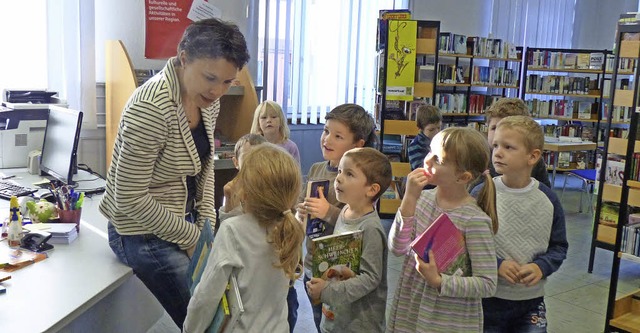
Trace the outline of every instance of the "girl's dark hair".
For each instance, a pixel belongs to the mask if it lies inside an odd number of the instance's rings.
[[[250,58],[245,38],[236,25],[232,23],[213,18],[194,22],[187,27],[177,48],[178,54],[182,51],[186,51],[187,61],[193,61],[194,59],[211,58],[209,59],[223,58],[232,63],[239,69],[243,68]]]
[[[346,125],[354,135],[355,142],[361,139],[365,141],[364,147],[369,147],[376,148],[377,142],[377,137],[375,131],[376,126],[373,118],[361,105],[347,103],[335,107],[325,116],[325,120],[336,120]]]

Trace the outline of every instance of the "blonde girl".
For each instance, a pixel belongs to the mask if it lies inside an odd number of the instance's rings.
[[[424,160],[424,166],[409,173],[405,195],[392,226],[389,238],[389,248],[395,256],[405,256],[402,271],[391,308],[387,331],[396,332],[481,332],[483,327],[482,298],[491,296],[495,293],[497,281],[496,255],[493,236],[497,228],[497,217],[495,205],[495,188],[491,177],[483,172],[488,168],[489,156],[489,147],[484,136],[474,129],[457,127],[446,129],[436,135],[431,142],[431,151]],[[423,232],[441,213],[446,213],[464,236],[471,274],[439,274],[431,252],[429,263],[423,261],[410,250],[410,244],[415,237]],[[485,177],[486,185],[476,201],[467,191],[466,184],[479,177]],[[421,191],[426,184],[437,185],[435,189]]]
[[[287,120],[284,116],[281,106],[277,103],[273,101],[268,100],[259,104],[255,111],[251,131],[252,134],[258,134],[264,136],[268,142],[281,146],[292,155],[297,162],[300,163],[299,151],[297,145],[289,139],[290,135],[290,131],[287,124]]]
[[[299,265],[301,254],[300,250],[304,234],[302,227],[296,219],[290,208],[294,206],[301,186],[300,167],[287,152],[269,143],[265,143],[254,147],[247,153],[243,155],[243,165],[238,174],[238,190],[245,213],[222,221],[214,242],[213,247],[202,277],[189,303],[184,328],[184,332],[203,332],[210,324],[231,274],[236,274],[245,311],[236,325],[234,332],[288,332],[286,296],[289,288],[290,281],[297,278],[296,269]]]

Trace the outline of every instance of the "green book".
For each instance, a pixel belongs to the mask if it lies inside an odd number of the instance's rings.
[[[361,230],[354,231],[320,237],[316,238],[312,240],[312,269],[313,277],[318,277],[326,280],[334,278],[347,279],[354,276],[359,273],[360,260],[362,253],[362,239],[363,235]]]

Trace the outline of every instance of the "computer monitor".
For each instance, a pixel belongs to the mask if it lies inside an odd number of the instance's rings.
[[[75,170],[77,170],[77,151],[81,128],[83,112],[55,106],[50,106],[40,161],[40,170],[48,174],[64,184],[73,185],[73,175]]]

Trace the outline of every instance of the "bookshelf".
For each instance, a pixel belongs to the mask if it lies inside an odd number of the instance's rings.
[[[617,300],[616,300],[620,263],[621,258],[639,263],[638,252],[628,251],[627,246],[631,239],[625,229],[630,226],[629,213],[640,206],[640,182],[633,180],[635,171],[634,164],[631,162],[635,154],[640,152],[640,141],[637,135],[638,113],[631,112],[627,139],[605,136],[605,155],[602,159],[599,175],[599,181],[593,232],[588,271],[592,272],[594,262],[595,248],[603,248],[613,252],[611,276],[607,306],[605,332],[621,330],[632,332],[640,332],[640,289]],[[636,34],[640,33],[640,22],[634,21],[618,24],[616,36],[617,48],[614,59],[614,69],[611,80],[616,83],[618,76],[619,64],[624,58],[640,59],[640,41],[624,40],[629,33]],[[640,87],[636,79],[631,86],[614,88],[611,93],[610,108],[617,107],[623,107],[635,109],[640,103],[637,93]],[[622,156],[625,160],[622,179],[608,176],[611,156]],[[617,214],[613,214],[614,223],[608,223],[603,219],[606,211],[602,209],[607,205],[618,205]],[[609,116],[606,129],[610,128],[613,119]],[[635,71],[636,77],[640,74],[640,70],[636,66]]]
[[[480,123],[484,121],[484,111],[497,99],[507,96],[518,96],[520,89],[519,77],[522,70],[523,48],[499,39],[492,39],[480,37],[468,37],[443,31],[440,35],[439,49],[438,76],[436,82],[436,94],[435,103],[443,113],[445,125],[450,124],[468,124],[473,121]],[[476,128],[482,131],[481,125]]]
[[[533,117],[540,121],[547,137],[569,137],[579,141],[589,141],[597,143],[602,135],[602,115],[607,111],[605,89],[605,83],[611,79],[607,77],[607,57],[611,52],[607,50],[589,49],[526,48],[523,78],[523,87],[521,97],[529,107]],[[569,152],[559,155],[545,151],[543,158],[547,165],[561,164],[563,170],[573,170],[579,168],[593,168],[596,162],[595,149],[588,152]]]
[[[380,19],[379,24],[377,61],[378,65],[378,90],[376,96],[376,119],[380,132],[380,150],[389,156],[392,163],[392,172],[394,179],[391,186],[383,195],[379,201],[379,214],[384,217],[394,216],[401,202],[400,187],[402,180],[411,170],[406,154],[406,144],[411,137],[419,134],[415,119],[411,117],[411,106],[417,103],[433,103],[435,92],[436,67],[438,62],[438,39],[440,27],[440,21],[432,21]]]

